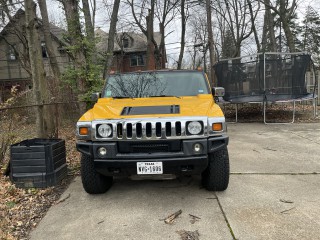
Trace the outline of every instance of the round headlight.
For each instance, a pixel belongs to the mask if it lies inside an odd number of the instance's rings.
[[[101,124],[98,128],[98,134],[102,137],[110,137],[112,133],[112,129],[110,125],[106,124]]]
[[[202,124],[201,126],[200,122],[194,121],[189,123],[187,129],[188,127],[188,132],[193,135],[199,134],[202,130]]]

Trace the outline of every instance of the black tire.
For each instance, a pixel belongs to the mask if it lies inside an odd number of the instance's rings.
[[[229,159],[227,147],[225,147],[213,153],[209,154],[208,158],[209,158],[208,166],[204,172],[202,174],[202,183],[205,188],[210,191],[223,191],[227,189],[229,182]]]
[[[89,156],[84,154],[82,154],[81,159],[81,176],[83,187],[87,193],[92,194],[98,194],[105,193],[112,185],[113,181],[113,177],[107,176],[102,175],[96,171],[94,167],[94,163],[93,159]]]

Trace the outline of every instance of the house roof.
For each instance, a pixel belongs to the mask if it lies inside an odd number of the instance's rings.
[[[1,30],[0,35],[0,39],[1,41],[1,37],[7,35],[5,34],[10,33],[10,30],[11,28],[20,18],[25,16],[25,12],[23,9],[19,9],[12,18],[12,20]],[[53,37],[54,37],[64,44],[66,44],[65,36],[67,32],[63,29],[56,26],[50,23],[50,31]],[[42,25],[42,21],[39,17],[38,20],[37,18],[38,22]]]
[[[145,35],[141,33],[131,32],[124,32],[122,33],[117,33],[115,37],[114,48],[114,52],[123,50],[123,51],[127,53],[136,52],[146,52],[147,50],[147,39]],[[108,33],[105,32],[100,28],[95,31],[95,34],[98,39],[97,45],[96,45],[99,52],[103,54],[107,52],[108,40]],[[121,48],[122,42],[121,44],[121,39],[122,39],[125,38],[129,39],[129,47],[125,48]],[[161,40],[161,36],[160,32],[155,32],[154,35],[155,40],[159,46]]]

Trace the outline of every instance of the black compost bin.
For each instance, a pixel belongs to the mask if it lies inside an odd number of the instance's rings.
[[[67,176],[65,141],[61,139],[42,139],[37,138],[33,139],[30,139],[11,145],[11,156],[10,171],[11,169],[10,177],[17,187],[24,188],[44,188],[56,185],[58,183]]]

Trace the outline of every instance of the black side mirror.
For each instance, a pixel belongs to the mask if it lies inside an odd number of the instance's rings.
[[[212,95],[215,97],[223,97],[225,94],[225,89],[222,87],[213,87],[212,90]]]
[[[92,93],[91,98],[91,100],[95,102],[99,100],[98,99],[101,97],[101,93],[97,92],[96,93]]]

